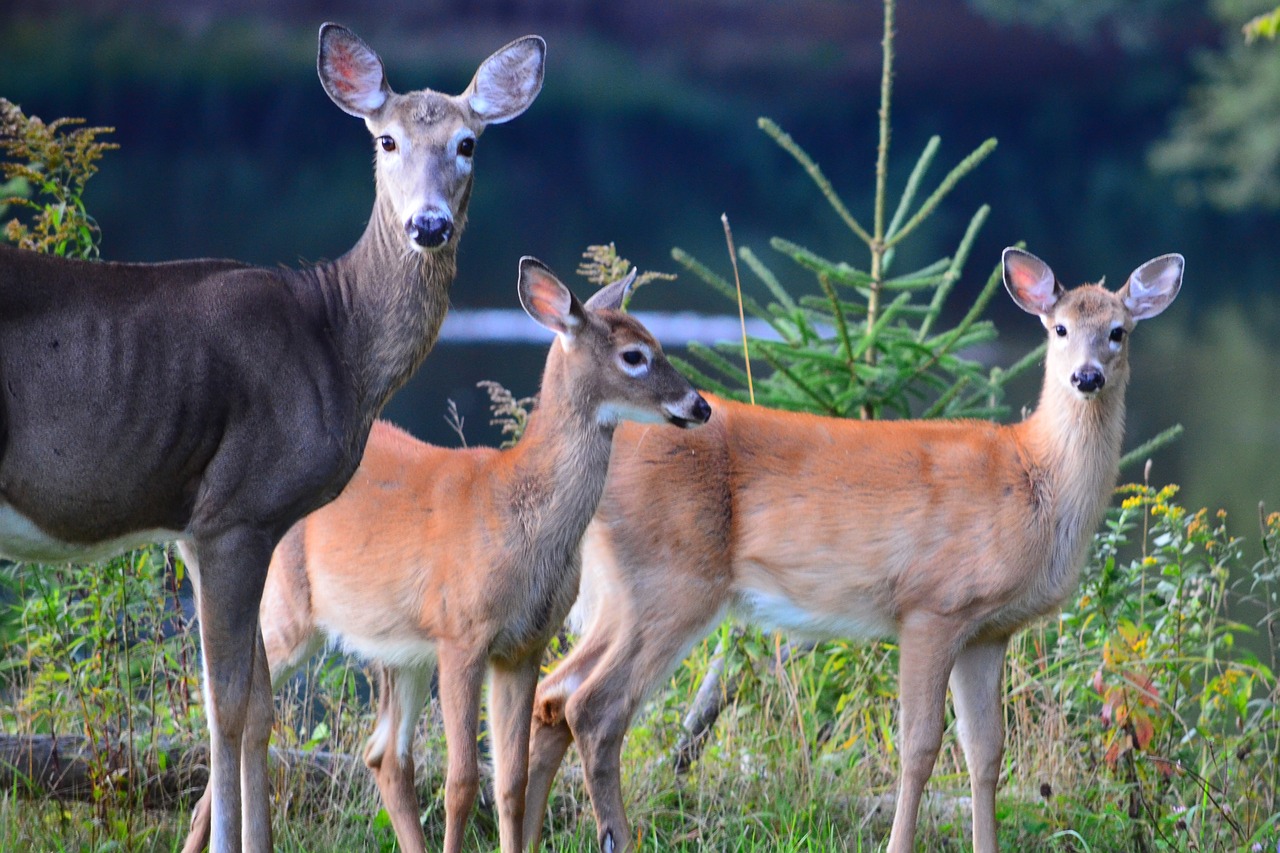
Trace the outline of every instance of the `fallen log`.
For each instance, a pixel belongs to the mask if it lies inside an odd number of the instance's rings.
[[[47,798],[93,802],[105,791],[147,808],[174,808],[190,805],[201,795],[208,781],[208,746],[174,742],[147,746],[124,740],[97,743],[78,736],[26,735],[0,735],[0,790],[31,799]],[[272,749],[270,753],[273,775],[278,780],[302,774],[306,781],[293,789],[325,791],[337,782],[348,782],[352,773],[363,773],[363,764],[351,756],[323,751]]]

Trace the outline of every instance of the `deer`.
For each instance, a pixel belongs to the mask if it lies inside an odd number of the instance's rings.
[[[327,642],[377,664],[380,671],[377,723],[363,750],[403,851],[425,851],[414,779],[413,736],[437,668],[447,747],[445,852],[458,853],[479,783],[477,737],[482,682],[489,673],[490,723],[501,850],[520,852],[532,704],[544,650],[563,623],[577,594],[581,539],[604,489],[614,432],[623,421],[694,428],[710,418],[710,406],[667,360],[658,341],[620,306],[636,279],[636,270],[581,303],[543,263],[526,255],[519,263],[518,298],[531,318],[556,334],[546,360],[538,403],[513,448],[445,448],[424,443],[382,420],[375,423],[360,467],[340,497],[297,523],[278,545],[271,561],[259,615],[271,678],[278,687]],[[202,846],[208,814],[200,803],[185,850],[196,853]]]
[[[352,248],[334,261],[300,269],[255,267],[237,261],[206,259],[147,264],[76,261],[0,246],[0,555],[20,562],[91,562],[144,543],[175,541],[194,579],[209,733],[212,849],[266,851],[272,849],[266,753],[273,715],[268,669],[256,614],[272,551],[293,523],[337,495],[356,469],[375,416],[428,355],[445,314],[473,181],[472,162],[477,138],[485,127],[521,115],[541,89],[546,44],[537,35],[515,40],[482,62],[466,90],[456,97],[425,89],[399,94],[389,87],[380,57],[350,30],[328,22],[320,28],[317,66],[322,87],[339,108],[364,121],[374,140],[376,197],[367,228]]]
[[[1043,260],[1013,247],[1002,256],[1003,280],[1016,305],[1039,318],[1049,334],[1042,389],[1036,411],[1011,426],[976,420],[855,421],[767,409],[707,395],[715,415],[705,428],[686,434],[626,425],[618,430],[604,495],[583,540],[581,591],[572,616],[580,635],[572,651],[538,687],[533,711],[524,835],[530,851],[536,850],[552,781],[571,741],[577,746],[603,852],[616,853],[632,846],[620,786],[620,751],[628,725],[643,699],[725,615],[810,639],[896,637],[899,650],[899,783],[888,851],[913,850],[920,799],[940,748],[949,683],[971,785],[974,851],[996,851],[995,795],[1003,750],[1002,679],[1006,645],[1017,628],[1055,608],[1075,586],[1090,540],[1114,492],[1123,437],[1130,333],[1136,322],[1161,314],[1180,290],[1185,259],[1173,253],[1143,263],[1115,293],[1098,282],[1066,290]]]

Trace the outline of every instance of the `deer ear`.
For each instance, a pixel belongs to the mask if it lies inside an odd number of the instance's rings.
[[[1185,260],[1181,254],[1174,253],[1161,256],[1144,263],[1133,272],[1118,293],[1135,320],[1144,320],[1155,316],[1164,311],[1180,291]]]
[[[577,299],[559,279],[543,264],[535,258],[527,256],[521,258],[519,265],[518,292],[521,303],[527,313],[537,322],[560,335],[571,337],[583,322],[584,309]]]
[[[1004,284],[1013,299],[1023,310],[1044,318],[1050,313],[1063,291],[1051,269],[1039,258],[1025,251],[1011,247],[1005,249],[1002,256]]]
[[[482,63],[464,94],[470,108],[475,115],[487,124],[502,123],[514,118],[527,109],[542,89],[546,44],[540,36],[530,35],[514,41],[497,51]]]
[[[588,310],[596,311],[604,309],[620,310],[624,301],[632,290],[637,277],[637,269],[633,266],[629,273],[621,279],[605,286],[599,290],[584,304]]]
[[[317,67],[321,82],[327,94],[344,111],[354,116],[367,119],[385,103],[391,91],[386,79],[382,61],[374,51],[349,29],[333,23],[325,23],[320,27]]]

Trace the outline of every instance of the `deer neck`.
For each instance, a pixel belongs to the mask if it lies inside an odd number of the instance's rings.
[[[595,408],[582,398],[583,390],[572,386],[557,369],[553,357],[544,376],[537,408],[530,414],[524,434],[518,444],[508,451],[522,544],[558,563],[577,566],[577,560],[570,560],[600,500],[607,476],[614,428],[598,422]]]
[[[465,224],[465,202],[455,221],[455,235],[446,245],[432,252],[419,252],[407,247],[405,235],[389,204],[379,196],[364,234],[351,250],[330,265],[327,276],[331,318],[345,318],[334,322],[345,345],[347,362],[354,375],[367,411],[376,412],[408,379],[433,347],[448,307],[449,290],[456,273],[456,245]]]
[[[1125,418],[1125,378],[1119,376],[1095,399],[1085,400],[1054,379],[1046,377],[1038,409],[1021,424],[1029,469],[1043,508],[1052,527],[1054,564],[1073,584],[1082,552],[1105,512],[1116,482]]]

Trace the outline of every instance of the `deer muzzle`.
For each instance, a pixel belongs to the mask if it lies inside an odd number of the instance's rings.
[[[405,225],[406,235],[418,246],[424,249],[436,249],[447,243],[454,233],[454,219],[447,211],[435,209],[416,213]]]
[[[1071,374],[1071,385],[1083,394],[1092,394],[1102,389],[1106,381],[1105,376],[1101,369],[1092,365],[1081,368]]]

